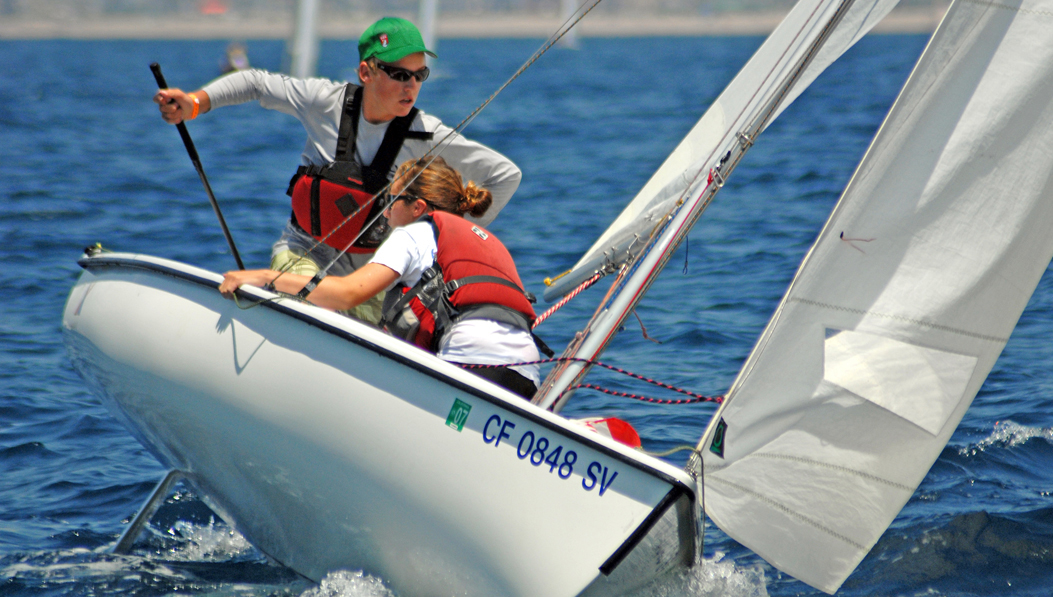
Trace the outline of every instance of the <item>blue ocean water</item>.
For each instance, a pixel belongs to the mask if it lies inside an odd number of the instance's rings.
[[[157,117],[148,63],[159,61],[171,85],[194,89],[216,75],[226,42],[116,41],[0,41],[0,255],[4,310],[0,325],[0,595],[393,595],[382,580],[354,571],[335,572],[318,587],[260,555],[183,486],[170,497],[131,556],[114,556],[107,551],[165,471],[100,404],[73,370],[62,346],[59,320],[67,292],[80,272],[75,262],[86,245],[154,254],[221,271],[235,267],[204,192],[176,132]],[[825,74],[765,132],[660,278],[602,360],[707,395],[726,391],[923,47],[925,36],[868,36]],[[508,245],[530,290],[541,295],[541,280],[569,267],[620,211],[763,40],[752,37],[581,39],[579,50],[554,49],[514,82],[472,123],[466,134],[503,151],[523,168],[525,182],[492,228]],[[921,487],[839,595],[1053,595],[1053,277],[1044,277],[995,369]],[[217,111],[189,124],[206,172],[247,266],[263,266],[289,210],[284,190],[305,139],[299,122],[247,104]],[[541,43],[537,40],[442,40],[436,76],[426,83],[419,105],[453,126],[494,91]],[[685,576],[645,590],[645,595],[819,595],[817,591],[775,570],[711,525],[707,525],[704,564]],[[660,406],[582,391],[566,410],[567,415],[613,414],[631,421],[653,452],[695,442],[713,410],[713,405]],[[602,291],[587,291],[537,330],[553,347],[562,347],[591,313]],[[351,77],[356,45],[332,40],[323,44],[319,74],[338,79]],[[282,48],[279,42],[248,42],[253,65],[279,70]],[[623,391],[656,395],[653,390],[600,370],[589,381]]]

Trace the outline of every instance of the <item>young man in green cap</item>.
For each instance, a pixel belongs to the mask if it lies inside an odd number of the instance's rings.
[[[344,276],[368,262],[377,243],[360,242],[343,254],[344,240],[316,243],[331,230],[331,222],[319,222],[317,185],[310,208],[311,178],[320,168],[339,159],[352,160],[363,168],[364,179],[377,172],[385,182],[390,179],[396,167],[406,160],[421,157],[452,131],[438,119],[413,108],[422,85],[429,75],[425,55],[437,56],[425,46],[417,27],[405,19],[386,16],[367,28],[358,41],[360,86],[320,78],[298,79],[257,69],[236,72],[217,79],[192,94],[173,88],[158,91],[154,98],[165,121],[171,124],[191,120],[216,108],[257,100],[264,108],[277,110],[299,118],[309,136],[301,158],[301,166],[288,189],[293,198],[293,213],[278,241],[273,245],[271,269],[281,270],[295,262],[291,272],[310,276],[335,259],[328,273]],[[493,194],[493,204],[484,217],[475,220],[486,227],[509,200],[522,179],[520,170],[506,157],[483,145],[455,134],[445,142],[442,157],[467,180],[472,180]],[[348,314],[372,323],[379,321],[383,295]],[[329,238],[344,236],[364,219],[365,212]],[[342,123],[345,141],[339,148]],[[339,213],[347,216],[346,202]]]

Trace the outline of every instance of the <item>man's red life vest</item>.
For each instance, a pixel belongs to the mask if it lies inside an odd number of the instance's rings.
[[[320,166],[301,166],[290,182],[288,193],[292,199],[293,221],[308,234],[334,248],[354,253],[373,253],[389,232],[386,220],[381,214],[385,206],[377,199],[367,206],[377,192],[386,186],[394,162],[406,138],[431,139],[432,133],[408,131],[418,112],[415,107],[405,116],[395,118],[389,125],[381,145],[371,165],[365,166],[355,161],[355,145],[358,121],[361,110],[362,87],[348,83],[345,92],[345,106],[342,114],[334,162]],[[369,222],[375,222],[364,234],[358,235]]]
[[[390,300],[386,301],[382,325],[395,335],[411,341],[422,348],[434,352],[442,335],[454,322],[464,319],[488,319],[510,324],[529,333],[536,316],[531,304],[533,297],[525,292],[511,256],[498,238],[483,228],[459,216],[437,211],[421,220],[432,222],[438,249],[434,265],[426,271],[414,288],[404,287],[403,294],[389,293]]]

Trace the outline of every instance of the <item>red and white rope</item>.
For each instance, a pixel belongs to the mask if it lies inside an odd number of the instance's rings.
[[[598,272],[586,280],[568,294],[558,302],[535,319],[531,329],[535,328],[552,314],[576,296],[600,279],[604,275],[600,272]]]

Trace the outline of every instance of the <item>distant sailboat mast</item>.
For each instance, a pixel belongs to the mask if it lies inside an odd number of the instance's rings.
[[[425,47],[436,52],[437,40],[437,34],[436,27],[438,11],[438,0],[420,0],[418,11],[418,26],[424,42]],[[436,58],[429,58],[429,62],[433,69]]]
[[[318,34],[317,30],[318,18],[319,0],[298,0],[295,17],[293,37],[287,44],[286,56],[289,74],[294,77],[301,78],[311,77],[315,75],[319,49]]]
[[[304,78],[315,76],[319,52],[318,20],[319,4],[320,0],[297,0],[293,35],[287,43],[285,59],[288,73],[293,77]],[[426,47],[435,50],[437,43],[436,24],[438,9],[438,0],[420,0],[418,17],[419,27]]]
[[[561,0],[561,21],[565,23],[569,22],[573,18],[579,7],[576,0]],[[578,48],[578,27],[573,27],[566,31],[566,32],[560,40],[560,45],[565,48],[574,49]]]

